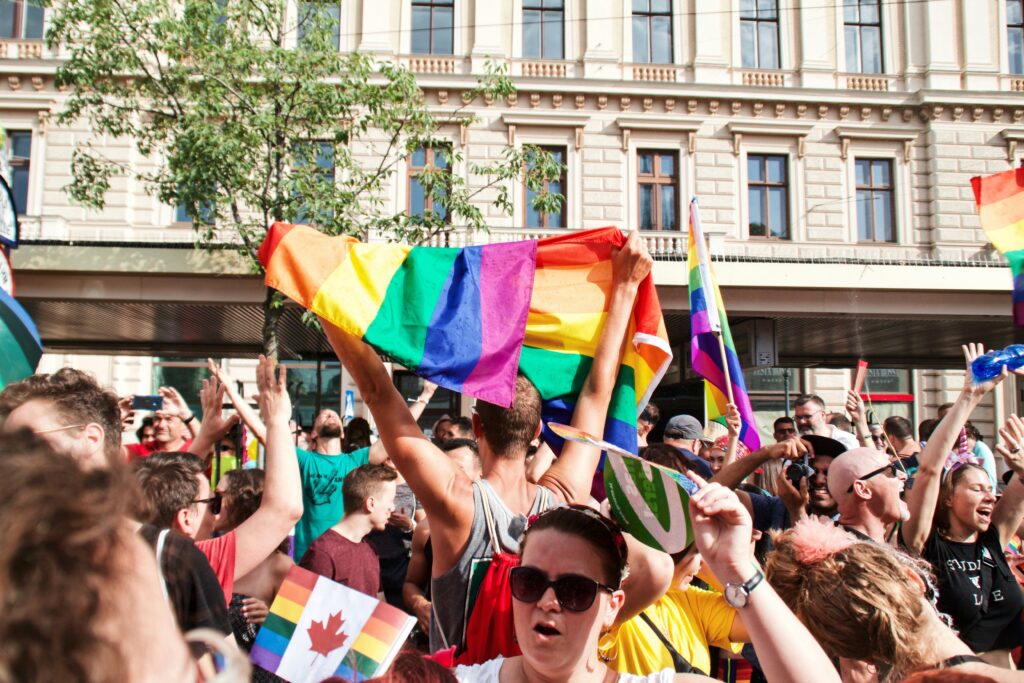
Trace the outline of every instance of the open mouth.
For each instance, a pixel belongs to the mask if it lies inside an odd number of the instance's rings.
[[[559,631],[552,625],[543,623],[539,623],[535,625],[534,630],[539,634],[546,637],[552,637],[561,635]]]
[[[990,508],[979,508],[977,511],[977,515],[983,519],[990,522],[991,521],[992,509]]]

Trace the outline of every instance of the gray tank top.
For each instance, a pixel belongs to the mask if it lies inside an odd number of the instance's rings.
[[[430,624],[430,651],[435,652],[458,644],[460,652],[465,641],[470,576],[474,562],[491,558],[495,552],[494,540],[503,552],[518,553],[519,543],[527,526],[527,516],[512,513],[487,481],[482,479],[473,483],[474,514],[466,549],[454,566],[441,576],[431,579],[432,617]],[[538,514],[556,505],[554,494],[545,487],[537,486],[538,493],[528,515]],[[495,540],[488,526],[494,529]]]

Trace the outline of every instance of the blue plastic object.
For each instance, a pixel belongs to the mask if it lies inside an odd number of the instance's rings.
[[[1004,366],[1014,370],[1024,367],[1024,344],[1013,344],[1002,350],[992,350],[977,358],[971,364],[972,372],[976,382],[992,380],[1000,375]]]

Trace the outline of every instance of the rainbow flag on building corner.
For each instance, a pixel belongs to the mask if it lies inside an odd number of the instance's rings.
[[[404,643],[415,623],[415,618],[383,602],[297,566],[293,566],[282,585],[257,636],[250,655],[252,663],[292,683],[317,683],[333,675],[355,683],[383,675]]]
[[[724,368],[727,362],[734,401],[742,418],[740,440],[752,452],[760,448],[760,439],[739,361],[731,335],[724,305],[707,252],[706,244],[701,230],[698,204],[695,197],[691,202],[687,261],[689,272],[688,278],[691,320],[691,364],[694,371],[705,379],[705,402],[708,419],[724,423],[728,398]],[[726,359],[722,358],[721,348],[716,333],[720,333],[724,343]]]
[[[1024,327],[1024,168],[1016,168],[988,176],[971,178],[971,183],[978,209],[981,226],[992,243],[1008,260],[1013,276],[1013,316],[1015,326]]]
[[[536,386],[542,399],[542,422],[568,423],[592,363],[609,305],[613,278],[611,256],[614,249],[624,246],[626,238],[618,228],[566,232],[549,238],[455,248],[419,247],[389,243],[362,244],[350,237],[331,237],[305,226],[274,223],[258,253],[266,271],[266,284],[374,347],[417,374],[451,390],[506,407],[512,403],[516,372],[520,371]],[[637,449],[636,420],[667,368],[672,356],[653,278],[649,275],[640,285],[628,332],[632,343],[626,345],[610,403],[604,439],[634,454]],[[545,428],[544,438],[558,453],[562,440]]]

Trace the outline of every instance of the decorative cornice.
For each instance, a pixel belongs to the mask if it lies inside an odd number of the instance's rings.
[[[904,160],[909,163],[911,156],[912,143],[917,138],[921,131],[917,129],[870,126],[838,126],[835,131],[841,142],[840,156],[843,161],[847,159],[850,140],[887,140],[902,141],[904,150]]]
[[[1019,143],[1024,140],[1024,128],[1006,128],[1000,133],[1007,143],[1007,157],[1011,164],[1015,164],[1016,151]]]
[[[795,137],[798,141],[798,158],[803,158],[805,151],[805,143],[806,137],[814,128],[814,124],[797,124],[781,125],[765,123],[741,123],[731,122],[727,124],[727,128],[733,137],[733,146],[734,154],[739,156],[742,142],[743,135],[789,137]]]
[[[623,151],[628,151],[631,132],[635,130],[685,133],[687,142],[686,149],[691,154],[695,152],[696,133],[704,121],[670,116],[647,115],[642,117],[617,117],[616,122],[621,131],[621,142]]]

